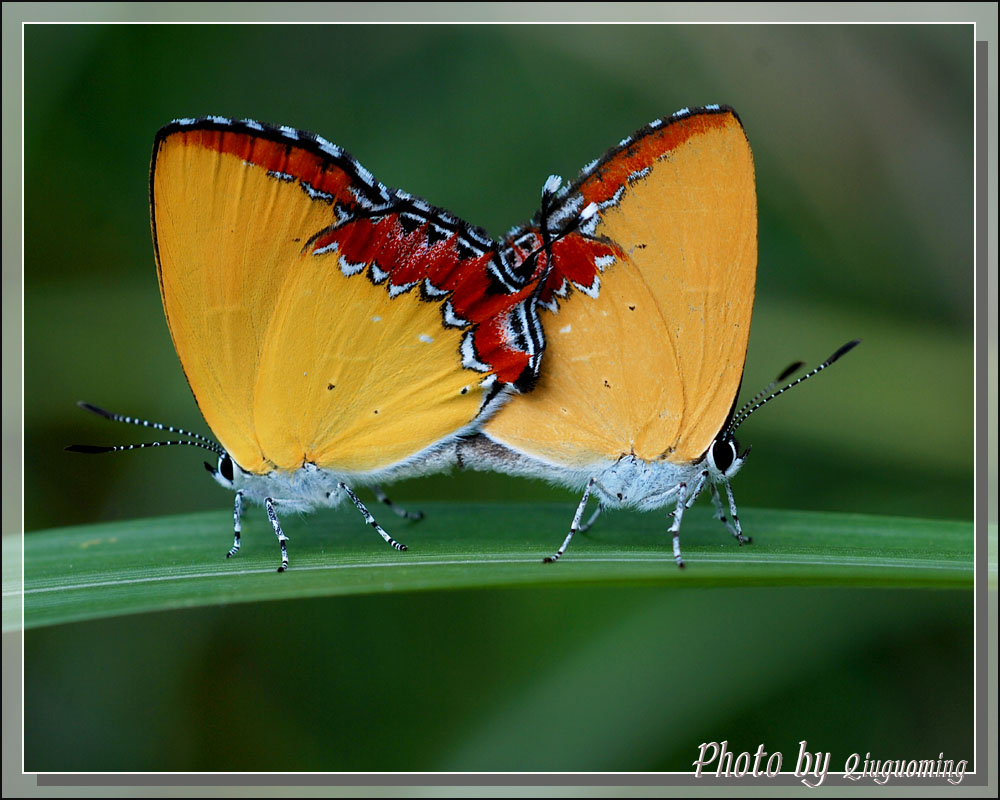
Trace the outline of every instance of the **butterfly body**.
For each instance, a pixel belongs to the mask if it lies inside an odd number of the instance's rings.
[[[244,499],[262,506],[268,498],[280,509],[298,512],[309,512],[319,508],[335,507],[349,497],[341,487],[371,488],[409,478],[450,471],[456,464],[456,442],[450,441],[430,448],[403,462],[384,469],[365,474],[331,470],[307,462],[297,469],[275,469],[262,475],[245,471],[227,455],[221,456],[215,468],[205,462],[216,482],[228,490],[240,492]]]
[[[622,454],[618,459],[581,466],[568,466],[541,461],[516,452],[481,435],[464,440],[458,447],[459,463],[473,469],[496,471],[523,477],[538,478],[569,489],[581,491],[593,480],[591,495],[606,509],[629,508],[641,511],[651,511],[675,503],[680,484],[693,486],[704,479],[719,481],[726,473],[717,469],[705,458],[684,465],[667,461],[648,461],[631,454]],[[728,478],[735,474],[735,470],[729,470]]]

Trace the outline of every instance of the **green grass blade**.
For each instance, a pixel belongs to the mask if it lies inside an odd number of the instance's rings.
[[[555,565],[540,562],[560,544],[574,509],[560,504],[478,504],[426,503],[426,520],[402,523],[383,510],[382,521],[392,534],[410,547],[401,553],[387,547],[350,507],[303,517],[288,516],[282,521],[289,536],[290,570],[277,575],[278,547],[264,514],[253,508],[245,516],[242,551],[233,559],[224,558],[231,541],[231,517],[223,511],[40,531],[25,536],[24,624],[27,628],[125,614],[229,603],[336,595],[530,585],[536,586],[593,583],[700,586],[796,585],[971,588],[973,579],[973,523],[840,514],[747,509],[740,517],[755,543],[741,548],[705,508],[686,513],[681,541],[688,568],[679,571],[671,557],[664,514],[607,513],[589,532],[577,536],[565,557]],[[18,623],[4,618],[5,631]]]

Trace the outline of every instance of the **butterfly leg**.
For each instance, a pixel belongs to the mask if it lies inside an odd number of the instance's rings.
[[[267,514],[280,545],[281,557],[281,564],[277,571],[282,572],[286,570],[288,566],[288,557],[286,545],[287,537],[282,530],[275,511],[272,498],[269,497],[265,499],[265,505]]]
[[[711,491],[712,501],[715,508],[715,515],[718,520],[724,524],[729,531],[739,542],[742,546],[743,542],[740,535],[734,526],[729,521],[725,513],[718,490],[717,485],[713,483],[711,486]]]
[[[563,555],[575,534],[580,527],[580,522],[592,489],[595,483],[595,478],[592,477],[588,482],[583,495],[576,511],[569,533],[560,547],[553,556],[546,557],[543,563],[554,563]]]
[[[687,492],[686,499],[684,503],[685,509],[693,506],[703,489],[708,476],[708,471],[706,470],[699,474],[693,488]],[[652,496],[661,503],[665,503],[678,494],[681,485],[686,486],[686,484],[679,484],[662,494]],[[676,506],[674,510],[667,512],[668,518],[673,519],[676,513]]]
[[[380,485],[373,485],[372,490],[377,500],[387,506],[398,516],[405,519],[414,520],[421,520],[424,516],[423,511],[409,511],[393,503],[387,496]]]
[[[715,515],[718,520],[723,523],[732,535],[737,538],[737,532],[726,516],[718,490],[717,485],[713,483],[710,488],[713,505],[715,509]]]
[[[740,544],[752,544],[752,537],[744,537],[738,515],[734,497],[730,482],[726,479],[724,483],[726,491],[733,525],[735,529],[735,535]]]
[[[592,514],[588,521],[579,527],[578,532],[583,533],[589,530],[602,512],[604,507],[599,504]]]
[[[676,562],[679,568],[684,568],[684,564],[681,555],[679,531],[684,511],[687,506],[688,493],[686,483],[681,482],[678,486],[676,505],[672,514],[672,523],[668,531],[672,536],[673,554]]]
[[[229,558],[237,554],[241,546],[241,525],[242,503],[242,491],[237,491],[235,496],[233,516],[234,518],[234,543],[231,549],[227,553],[226,557]]]
[[[687,509],[691,507],[700,495],[704,487],[708,477],[708,471],[704,470],[699,474],[693,489],[690,490],[686,504]]]
[[[367,523],[373,527],[388,544],[397,550],[407,550],[407,546],[396,541],[378,524],[372,515],[362,502],[345,483],[339,482],[338,487],[346,493],[358,509],[364,516]]]

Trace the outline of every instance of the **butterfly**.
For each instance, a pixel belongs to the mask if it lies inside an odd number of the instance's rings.
[[[341,147],[307,131],[221,117],[175,120],[156,133],[150,172],[151,225],[160,291],[169,331],[192,393],[217,442],[189,431],[116,414],[85,403],[80,406],[106,418],[180,434],[177,441],[107,447],[72,445],[76,452],[104,452],[184,443],[213,451],[218,462],[205,465],[219,484],[235,492],[233,557],[240,549],[243,502],[262,503],[281,547],[280,572],[288,568],[287,539],[278,520],[278,510],[306,511],[349,499],[390,546],[406,550],[376,522],[351,487],[372,486],[381,500],[380,483],[450,468],[459,438],[473,431],[513,394],[530,391],[538,377],[545,341],[536,310],[547,270],[544,247],[529,249],[496,241],[483,231],[411,194],[386,187]],[[558,238],[579,226],[595,206],[565,218]]]
[[[757,213],[753,156],[740,119],[729,106],[711,105],[656,120],[586,166],[574,183],[550,191],[539,215],[507,236],[507,245],[522,254],[542,247],[549,259],[539,302],[546,339],[545,365],[534,391],[515,399],[482,424],[480,434],[464,441],[458,450],[463,466],[542,478],[583,492],[567,536],[549,562],[562,556],[576,532],[589,527],[603,508],[628,507],[644,510],[672,507],[669,532],[677,565],[683,567],[679,535],[683,514],[708,487],[718,516],[741,545],[745,542],[730,482],[742,466],[750,448],[741,451],[734,434],[751,413],[774,397],[829,366],[858,343],[851,341],[810,372],[776,392],[774,383],[737,411],[736,400],[742,379],[754,299],[757,257]],[[598,209],[567,235],[554,240],[552,233],[595,204]],[[587,524],[581,521],[591,494],[599,505]],[[777,377],[780,382],[803,366],[798,362]]]

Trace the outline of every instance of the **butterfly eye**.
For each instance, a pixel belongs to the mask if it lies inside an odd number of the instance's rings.
[[[719,472],[725,474],[736,460],[736,448],[734,440],[730,439],[724,439],[722,440],[717,440],[713,443],[711,451],[711,459]]]
[[[228,455],[223,455],[219,461],[219,471],[227,481],[232,482],[234,478],[233,462]]]

